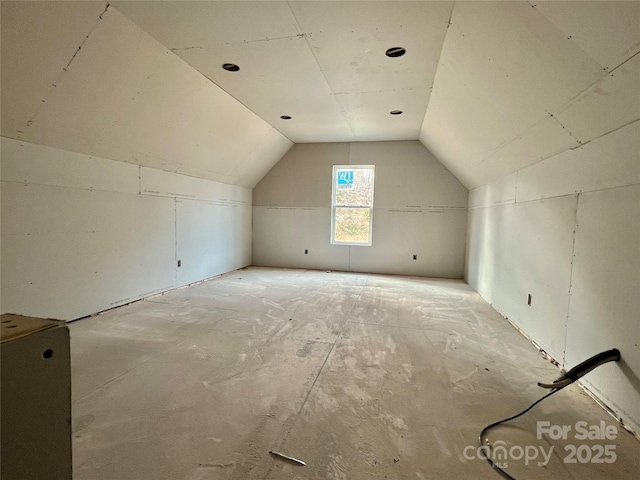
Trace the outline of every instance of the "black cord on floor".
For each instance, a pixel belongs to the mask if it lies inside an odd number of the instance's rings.
[[[490,452],[490,445],[485,445],[483,439],[486,433],[492,428],[503,423],[513,420],[525,414],[541,402],[555,393],[561,390],[564,386],[552,390],[544,396],[536,401],[523,411],[515,415],[493,423],[483,428],[479,436],[479,444],[486,460],[490,463],[491,467],[499,473],[505,478],[511,480],[517,480],[512,476],[510,475],[501,468],[491,459]]]

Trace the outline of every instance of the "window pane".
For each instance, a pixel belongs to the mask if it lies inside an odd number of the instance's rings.
[[[335,205],[365,206],[372,206],[373,202],[373,168],[339,168],[336,173],[336,194]]]
[[[370,208],[357,208],[335,207],[335,241],[342,242],[365,243],[369,243],[370,227]]]

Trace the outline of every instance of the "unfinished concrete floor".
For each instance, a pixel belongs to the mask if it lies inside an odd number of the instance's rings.
[[[210,281],[116,309],[71,324],[73,392],[74,478],[78,480],[333,479],[500,479],[485,461],[473,458],[479,430],[489,423],[518,412],[546,393],[535,382],[557,378],[558,372],[535,348],[462,281],[393,276],[261,268],[247,268]],[[493,443],[503,439],[510,446],[555,447],[547,466],[537,466],[543,455],[533,461],[509,459],[507,471],[517,479],[637,479],[640,463],[640,444],[577,386],[570,386],[545,401],[527,415],[489,434]],[[536,420],[573,427],[578,421],[616,426],[618,433],[616,440],[577,441],[571,432],[567,440],[536,439]],[[566,444],[586,444],[593,452],[597,445],[615,445],[615,463],[563,463],[569,454]],[[270,449],[304,460],[308,466],[299,466],[270,456]],[[599,368],[618,368],[612,363]]]

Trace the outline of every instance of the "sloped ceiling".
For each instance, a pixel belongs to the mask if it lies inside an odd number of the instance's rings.
[[[295,142],[419,140],[469,188],[497,179],[562,151],[577,147],[640,118],[640,2],[500,2],[306,1],[294,2],[190,1],[113,2],[111,6],[100,2],[2,2],[2,135],[190,175],[252,187]],[[406,55],[395,58],[385,56],[386,49],[404,46]],[[221,68],[224,63],[236,63],[241,69],[232,73]]]
[[[429,100],[429,92],[435,75],[453,3],[448,2],[139,2],[114,2],[117,8],[149,34],[280,131],[295,143],[417,139]],[[403,57],[392,58],[385,56],[385,50],[397,46],[406,48],[407,52]],[[229,72],[220,67],[225,63],[237,64],[241,71]],[[403,115],[390,116],[391,110],[403,110]],[[292,120],[281,120],[282,115],[292,116]]]
[[[429,106],[421,129],[420,139],[468,188],[481,185],[571,148],[575,148],[640,118],[640,3],[636,2],[456,2],[444,45]]]
[[[2,2],[2,135],[8,137],[63,149],[241,186],[252,188],[291,147],[293,143],[262,119],[185,63],[113,8],[102,2]]]

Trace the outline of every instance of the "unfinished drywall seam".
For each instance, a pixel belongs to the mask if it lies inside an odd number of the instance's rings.
[[[569,149],[573,149],[578,148],[584,144],[589,142],[584,142],[584,143],[578,138],[569,130],[554,116],[552,112],[547,112],[552,120],[562,127],[562,129],[566,130],[570,137],[575,140],[577,144],[573,147],[569,147]]]
[[[610,69],[603,65],[594,58],[583,48],[570,36],[566,38],[568,42],[569,40],[574,46],[595,63],[601,67],[604,72]],[[541,11],[537,9],[537,5],[532,3],[528,0],[529,5],[536,10],[536,12],[558,32],[562,37],[565,37],[565,33],[551,20],[544,15]]]
[[[282,132],[274,127],[256,112],[247,105],[234,96],[227,90],[221,86],[217,84],[205,74],[200,70],[194,66],[188,63],[179,56],[173,51],[168,49],[163,45],[161,46],[167,51],[165,52],[173,54],[178,60],[188,66],[192,69],[197,72],[209,82],[235,100],[239,104],[251,112],[258,118],[262,120],[270,126],[278,131],[283,137],[287,138],[290,142],[295,143]]]
[[[562,367],[566,367],[567,337],[572,293],[573,279],[573,270],[575,259],[576,234],[578,226],[578,212],[580,201],[582,195],[580,192],[576,197],[574,225],[572,236],[573,236],[571,251],[571,257],[569,279],[569,287],[567,303],[567,308],[564,325],[564,344],[562,352]]]
[[[425,114],[421,123],[419,132],[423,131],[424,122],[425,122],[431,101],[432,97],[433,88],[435,84],[439,69],[440,63],[446,42],[450,27],[452,23],[453,14],[455,6],[455,0],[452,3],[446,30],[438,56],[436,64],[436,70],[433,76],[429,91],[429,99],[426,106],[425,110]],[[420,139],[420,133],[417,140],[421,142],[425,148],[426,148],[430,151],[426,144]],[[444,163],[440,162],[443,166],[444,166]]]
[[[174,284],[178,286],[178,269],[177,265],[178,259],[178,237],[177,214],[177,197],[174,197],[174,268],[173,266],[174,272]]]
[[[638,50],[638,51],[631,55],[631,56],[624,60],[614,67],[610,69],[607,70],[609,70],[608,73],[609,74],[615,71],[629,61],[639,54],[640,54],[640,50]]]
[[[511,145],[515,141],[523,137],[528,132],[532,130],[543,122],[549,118],[551,118],[557,122],[563,129],[567,129],[555,119],[552,113],[547,111],[545,115],[541,118],[528,125],[520,130],[510,138],[504,141],[492,149],[487,155],[474,165],[472,167],[473,169],[477,169],[499,152]],[[554,153],[540,159],[533,164],[541,162],[562,152]],[[569,135],[576,140],[577,146],[578,148],[581,144],[569,131]],[[476,188],[483,185],[476,185],[470,189]],[[492,181],[498,180],[500,178],[497,178]]]
[[[640,118],[638,118],[618,127],[615,128],[607,132],[600,135],[589,140],[584,142],[580,142],[580,144],[574,147],[572,147],[568,150],[574,150],[586,145],[598,139],[615,132],[626,127],[635,123],[636,122],[640,121]]]
[[[79,53],[86,42],[96,29],[102,19],[104,15],[110,7],[110,3],[109,5],[108,2],[105,8],[98,16],[98,18],[74,53],[69,61],[66,66],[62,68],[62,72],[58,76],[54,82],[49,89],[49,94],[46,99],[42,99],[42,101],[36,110],[31,117],[27,122],[27,127],[30,127],[41,110],[42,106],[49,98],[51,96],[52,88],[56,88],[57,85],[62,76],[67,72],[71,64]]]
[[[634,181],[633,183],[623,184],[610,187],[596,188],[584,191],[580,190],[565,194],[545,196],[538,198],[534,198],[527,200],[511,201],[511,199],[503,201],[498,201],[489,205],[475,205],[467,207],[467,210],[477,210],[490,208],[507,205],[517,205],[515,204],[523,205],[529,203],[537,202],[545,200],[556,199],[580,195],[584,193],[602,192],[605,191],[628,187],[640,184]]]
[[[295,28],[298,33],[297,37],[303,38],[307,46],[309,52],[317,65],[319,71],[320,71],[332,98],[345,120],[353,138],[356,138],[356,136],[349,118],[343,106],[339,101],[315,53],[313,48],[309,42],[308,36],[304,33],[299,20],[288,1],[287,5],[295,21]]]
[[[614,68],[610,70],[606,71],[606,73],[590,84],[585,88],[569,99],[557,108],[561,108],[565,105],[569,105],[576,99],[583,95],[587,91],[607,77],[609,76],[613,76],[613,74],[627,63],[640,54],[640,50],[629,57]]]
[[[42,183],[29,181],[4,180],[3,178],[2,182],[8,184],[17,184],[26,186],[31,185],[75,190],[92,192],[96,191],[122,194],[137,195],[137,193],[133,192],[125,192],[113,189],[97,188],[92,186],[86,187],[81,187],[62,185],[51,183]]]
[[[63,67],[63,71],[67,71],[71,64],[79,53],[91,34],[92,34],[99,22],[110,7],[108,3],[103,11],[98,17],[98,19],[89,33],[81,43],[65,67]]]

